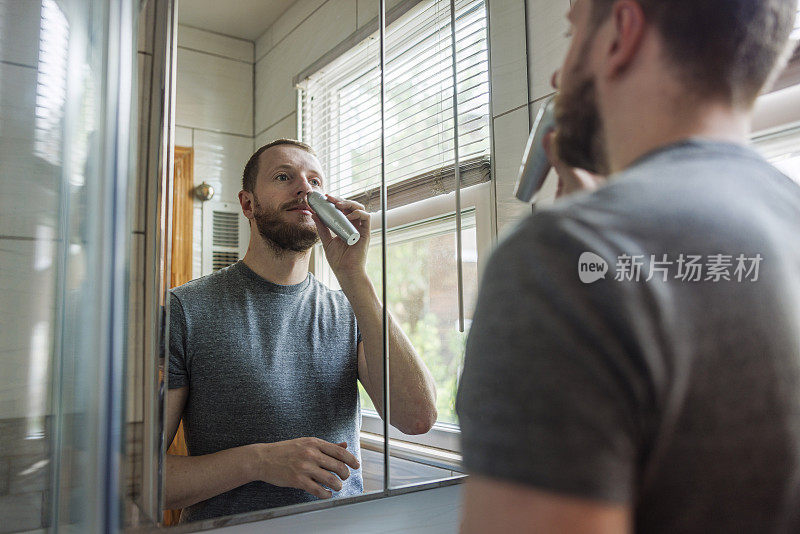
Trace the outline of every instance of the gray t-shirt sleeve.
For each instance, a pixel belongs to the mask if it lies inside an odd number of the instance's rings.
[[[169,389],[174,389],[183,387],[188,385],[188,373],[186,360],[187,352],[187,328],[185,314],[182,306],[178,297],[170,292],[170,307],[169,350],[169,376],[168,385]]]
[[[583,286],[577,273],[578,257],[588,247],[551,214],[536,214],[498,247],[487,267],[467,344],[464,369],[456,402],[462,433],[464,467],[471,473],[526,484],[547,491],[612,502],[630,502],[634,490],[639,431],[634,392],[641,391],[641,374],[626,352],[625,343],[620,343],[604,318],[614,313],[613,285]]]

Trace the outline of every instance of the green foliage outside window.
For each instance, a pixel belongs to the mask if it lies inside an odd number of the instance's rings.
[[[453,276],[446,277],[440,276],[440,270],[451,268],[455,273],[454,250],[454,234],[430,236],[389,245],[387,252],[388,276],[387,292],[390,311],[411,341],[417,352],[431,371],[437,387],[438,422],[457,423],[455,411],[455,398],[467,333],[458,332],[456,321],[457,317],[457,294],[441,287],[442,278],[452,282]],[[376,287],[381,287],[381,254],[379,245],[373,245],[368,255],[367,272]],[[364,390],[359,385],[364,408],[375,409]],[[432,304],[438,304],[438,314],[431,309]],[[431,294],[438,290],[437,296]]]

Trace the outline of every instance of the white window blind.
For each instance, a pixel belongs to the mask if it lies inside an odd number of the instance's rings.
[[[452,190],[454,179],[452,47],[449,0],[427,0],[421,2],[388,27],[386,35],[386,177],[389,190],[389,208]],[[327,179],[326,189],[335,195],[362,200],[376,210],[379,200],[380,172],[380,129],[379,44],[376,33],[299,83],[302,110],[301,136],[320,156]],[[485,5],[484,0],[461,0],[456,2],[456,29],[459,129],[459,153],[462,187],[488,180],[489,130],[489,98],[488,53]]]

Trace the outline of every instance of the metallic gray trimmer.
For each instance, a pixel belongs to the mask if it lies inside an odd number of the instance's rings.
[[[534,195],[541,187],[546,178],[551,166],[543,145],[544,137],[555,128],[555,120],[554,105],[555,95],[547,98],[538,113],[531,132],[524,152],[515,193],[516,198],[524,202],[530,202]]]
[[[324,224],[349,245],[353,245],[359,240],[361,236],[359,232],[352,223],[335,205],[327,200],[324,195],[316,191],[313,191],[307,194],[307,202]]]

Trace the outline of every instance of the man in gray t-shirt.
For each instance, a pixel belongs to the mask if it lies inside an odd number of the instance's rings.
[[[579,192],[528,218],[499,246],[486,269],[470,335],[457,402],[465,465],[472,475],[465,488],[464,532],[800,532],[800,188],[745,145],[750,107],[791,27],[793,2],[673,2],[577,0],[569,16],[575,37],[561,74],[555,149],[564,192],[593,182],[588,173],[567,168],[572,165],[610,175],[607,183],[592,192]],[[691,54],[673,39],[682,29],[698,38]],[[707,67],[710,53],[716,67],[693,79],[685,75],[698,61]],[[710,8],[720,23],[699,15]]]
[[[188,388],[183,417],[187,445],[192,455],[198,456],[255,443],[272,443],[312,436],[333,444],[342,443],[355,458],[360,458],[359,436],[360,420],[357,385],[358,375],[357,347],[361,339],[354,314],[343,292],[330,290],[309,273],[301,283],[290,285],[277,285],[261,277],[240,261],[231,266],[171,290],[169,388]],[[313,494],[298,488],[277,486],[261,481],[254,481],[185,508],[180,516],[183,522],[314,500]],[[344,480],[336,496],[353,496],[364,491],[360,467],[355,467]]]
[[[379,413],[383,416],[383,308],[364,268],[370,233],[370,216],[361,204],[328,196],[329,200],[352,221],[362,236],[352,247],[327,229],[306,202],[308,192],[324,190],[324,177],[319,160],[307,144],[281,138],[257,150],[245,167],[239,201],[251,228],[250,242],[243,261],[170,291],[169,363],[166,434],[170,443],[182,417],[189,456],[166,456],[166,508],[183,508],[181,522],[191,521],[338,496],[356,495],[362,491],[359,439],[360,418],[357,385],[360,381]],[[434,379],[391,316],[388,326],[391,386],[390,423],[406,434],[426,433],[436,420]],[[318,240],[343,290],[331,291],[309,274],[310,249]]]

